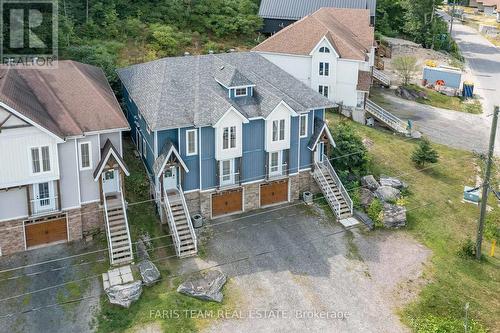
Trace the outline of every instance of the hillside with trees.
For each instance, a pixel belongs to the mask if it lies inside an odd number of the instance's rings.
[[[258,43],[258,31],[263,21],[257,16],[258,0],[92,0],[59,0],[59,49],[61,59],[73,59],[100,66],[104,69],[112,84],[116,84],[115,67],[152,60],[163,57],[181,55],[187,52],[194,54],[206,53],[210,50],[218,52],[230,49],[248,49]]]

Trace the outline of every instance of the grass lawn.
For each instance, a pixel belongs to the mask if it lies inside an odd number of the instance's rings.
[[[421,98],[415,100],[420,103],[430,105],[436,107],[447,109],[474,114],[478,114],[482,113],[482,107],[480,102],[476,100],[465,101],[458,97],[447,96],[438,92],[434,90],[422,87],[415,85],[411,85],[411,88],[417,91],[425,92],[427,99]]]
[[[210,318],[203,318],[197,312],[194,316],[186,315],[185,311],[190,310],[200,311],[217,314],[217,311],[231,311],[235,293],[231,291],[231,284],[230,279],[224,289],[224,300],[222,304],[201,301],[177,293],[176,288],[182,282],[182,278],[169,278],[178,263],[176,257],[168,260],[161,259],[175,254],[169,237],[164,237],[152,241],[153,246],[162,248],[151,251],[150,256],[161,272],[162,280],[157,284],[151,287],[144,287],[142,297],[128,309],[124,309],[118,306],[110,304],[105,295],[101,299],[101,309],[96,318],[97,332],[116,332],[133,331],[151,326],[164,332],[195,332],[210,322]],[[129,206],[127,210],[132,241],[137,241],[138,236],[147,233],[153,238],[168,235],[168,229],[163,231],[156,216],[154,206],[149,197],[149,184],[142,161],[134,155],[134,144],[126,138],[123,143],[125,161],[130,170],[130,176],[125,178],[126,196]]]
[[[369,149],[372,157],[372,167],[374,175],[384,174],[399,176],[410,185],[411,194],[408,198],[408,225],[406,230],[422,243],[433,251],[431,263],[425,270],[425,277],[428,282],[419,295],[415,302],[400,310],[404,323],[414,327],[431,316],[453,319],[460,324],[464,316],[464,304],[470,303],[469,317],[492,331],[498,330],[500,326],[500,297],[498,292],[500,288],[500,259],[492,258],[485,255],[489,250],[489,241],[484,242],[483,252],[485,256],[484,261],[479,263],[474,260],[461,258],[456,254],[464,240],[468,238],[475,238],[476,224],[479,212],[479,208],[471,204],[462,203],[463,185],[475,185],[475,172],[474,165],[479,162],[471,153],[434,144],[440,155],[440,160],[436,166],[423,171],[417,171],[410,160],[410,156],[417,142],[351,122],[358,134],[372,142]],[[327,115],[331,126],[340,121],[346,121],[331,113]],[[491,202],[495,210],[499,209],[497,205]]]

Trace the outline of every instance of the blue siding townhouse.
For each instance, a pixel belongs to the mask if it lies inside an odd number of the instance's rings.
[[[299,193],[310,190],[315,181],[312,171],[315,163],[321,162],[328,147],[335,143],[324,121],[326,108],[333,106],[332,102],[311,89],[258,54],[246,52],[195,56],[172,57],[120,69],[118,73],[122,83],[132,137],[145,163],[163,223],[168,223],[172,231],[179,256],[196,253],[196,241],[190,218],[191,214],[200,214],[206,218],[214,218],[299,199]]]

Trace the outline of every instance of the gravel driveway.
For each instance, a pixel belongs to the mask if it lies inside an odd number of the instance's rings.
[[[491,117],[438,108],[403,99],[395,96],[393,90],[382,89],[378,89],[377,92],[382,94],[385,102],[382,106],[395,115],[404,120],[410,119],[414,121],[415,128],[434,142],[469,151],[486,152],[488,148],[489,132]]]
[[[429,255],[429,251],[401,232],[366,233],[354,229],[348,232],[339,224],[327,219],[315,209],[299,205],[289,205],[268,210],[258,215],[253,214],[235,221],[214,225],[211,236],[206,245],[207,259],[194,258],[183,261],[179,271],[184,273],[216,264],[223,264],[218,268],[227,273],[237,291],[237,316],[219,320],[205,330],[208,332],[394,332],[406,332],[406,328],[395,313],[396,308],[412,297],[400,297],[400,284],[410,279],[417,280]],[[216,223],[225,222],[218,219]]]
[[[53,333],[82,332],[89,332],[93,330],[91,324],[94,312],[99,307],[99,298],[88,298],[76,303],[62,304],[71,300],[91,296],[101,289],[101,284],[99,278],[93,278],[88,280],[72,283],[5,301],[0,300],[0,332],[17,332],[30,333],[49,332]],[[99,253],[65,259],[8,272],[0,273],[0,299],[11,297],[94,275],[100,272],[108,264],[107,251]],[[82,242],[73,242],[69,244],[62,244],[37,249],[5,257],[0,259],[0,271],[87,252],[102,248],[103,244],[86,244]]]

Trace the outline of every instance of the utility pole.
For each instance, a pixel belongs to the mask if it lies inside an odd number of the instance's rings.
[[[455,10],[456,0],[454,0],[452,7],[451,17],[450,24],[450,31],[449,29],[450,38],[451,40],[452,34],[452,30],[453,26],[454,16]]]
[[[500,111],[500,106],[495,106],[492,123],[489,146],[488,158],[485,173],[485,175],[482,186],[482,196],[481,201],[480,216],[477,230],[476,253],[476,259],[480,260],[481,256],[481,249],[483,233],[484,226],[486,214],[487,203],[491,173],[491,171],[493,160],[494,149],[496,134],[498,119],[498,115]]]
[[[433,23],[434,19],[435,5],[435,0],[433,0],[432,5],[431,19],[430,22],[431,26],[432,40],[431,47],[432,51],[434,49],[435,35],[434,27]]]

